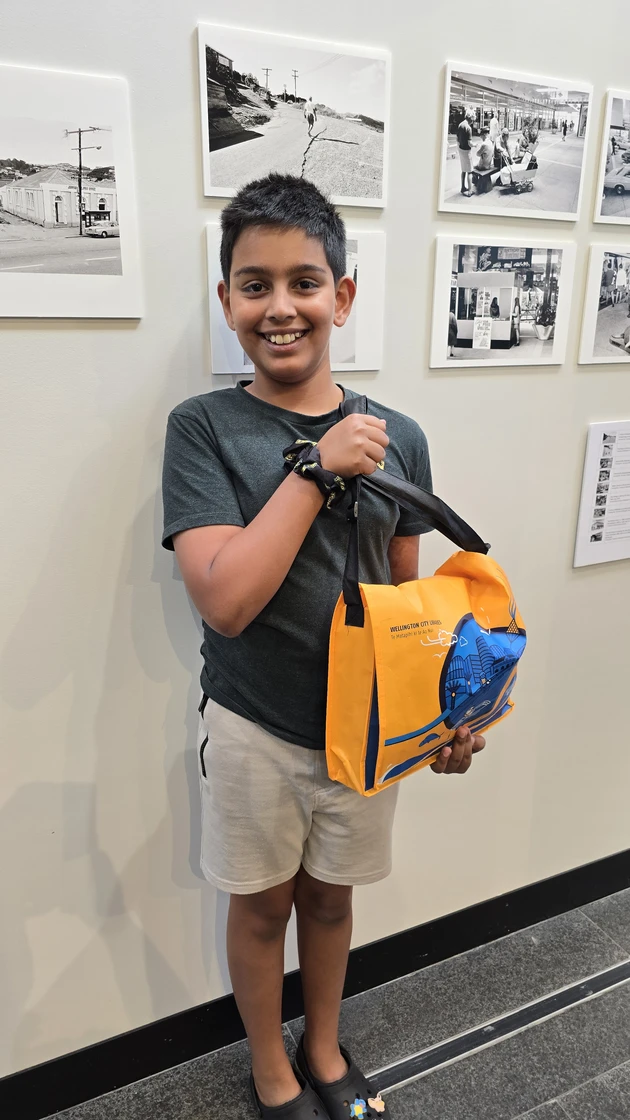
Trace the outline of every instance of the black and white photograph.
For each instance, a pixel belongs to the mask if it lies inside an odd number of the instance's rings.
[[[568,220],[577,220],[582,192],[584,157],[592,89],[586,82],[519,74],[488,67],[449,63],[447,69],[438,209],[451,212]]]
[[[432,368],[483,365],[525,365],[556,364],[563,361],[567,339],[569,309],[576,249],[569,243],[533,244],[529,242],[509,245],[486,239],[481,243],[441,235],[437,240],[433,325],[430,364]]]
[[[0,64],[0,315],[15,317],[139,317],[141,313],[141,283],[127,82],[123,80]]]
[[[579,358],[580,363],[630,363],[630,245],[607,248],[601,245],[592,246],[588,275],[586,299],[582,323],[582,334]]]
[[[0,110],[0,271],[112,275],[122,274],[122,266],[112,130],[111,126],[95,127],[85,123],[3,116]]]
[[[384,321],[385,233],[380,231],[353,232],[349,229],[346,244],[346,273],[356,284],[357,292],[351,313],[343,327],[333,329],[330,345],[330,359],[333,372],[371,371],[380,369],[382,362]],[[220,258],[220,226],[214,222],[207,225],[207,250],[211,369],[213,375],[239,377],[253,374],[254,366],[242,347],[235,333],[227,324],[217,292],[217,287],[221,279]]]
[[[389,119],[389,55],[387,51],[202,23],[198,27],[204,186],[206,196],[230,197],[245,183],[274,171],[309,178],[338,204],[380,207],[385,205]]]
[[[600,161],[598,185],[594,221],[612,224],[630,224],[630,91],[609,91],[607,101],[606,116]]]

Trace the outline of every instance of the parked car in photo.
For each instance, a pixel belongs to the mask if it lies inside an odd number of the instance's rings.
[[[609,173],[604,177],[604,191],[612,191],[619,195],[623,195],[626,191],[630,191],[630,165],[625,165]]]
[[[110,222],[100,222],[88,227],[84,231],[87,236],[104,238],[109,237],[120,237],[120,232],[118,223],[112,221]]]

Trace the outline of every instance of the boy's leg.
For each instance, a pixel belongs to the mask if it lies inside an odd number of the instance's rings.
[[[301,867],[295,882],[295,903],[297,919],[299,954],[306,1023],[304,1045],[309,1066],[316,1078],[324,1082],[333,1082],[344,1076],[348,1068],[339,1050],[338,1035],[339,1016],[352,930],[352,887],[327,884],[314,878]]]
[[[281,1019],[281,1003],[284,968],[284,948],[287,923],[292,911],[296,880],[292,879],[282,885],[256,894],[231,896],[227,932],[228,960],[235,998],[247,1033],[251,1050],[253,1075],[261,1103],[271,1107],[283,1104],[296,1097],[302,1092],[285,1050]]]

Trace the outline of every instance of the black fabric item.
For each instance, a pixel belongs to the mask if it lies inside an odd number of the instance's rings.
[[[445,503],[431,492],[390,474],[384,469],[378,468],[370,475],[366,475],[354,480],[357,485],[355,497],[349,515],[351,526],[343,583],[344,601],[346,605],[346,625],[364,626],[364,616],[359,587],[359,563],[360,559],[359,538],[360,504],[359,499],[361,485],[390,498],[403,508],[421,515],[426,524],[442,533],[462,550],[487,554],[490,548],[475,531]],[[340,420],[353,413],[367,413],[368,408],[366,396],[358,396],[341,402],[339,408]]]
[[[304,1085],[302,1093],[297,1097],[283,1105],[272,1107],[264,1105],[259,1099],[252,1073],[250,1077],[250,1089],[253,1105],[258,1115],[264,1120],[315,1120],[331,1120],[317,1094],[302,1076],[297,1075],[300,1083]]]
[[[342,500],[346,492],[347,487],[345,479],[323,468],[319,450],[316,444],[303,440],[298,440],[283,450],[283,456],[287,473],[293,471],[302,477],[314,481],[320,491],[326,499],[326,508],[330,509]]]
[[[376,1091],[370,1084],[365,1076],[356,1066],[347,1050],[341,1046],[340,1051],[348,1066],[348,1071],[345,1076],[336,1082],[324,1083],[315,1078],[309,1067],[304,1048],[304,1036],[301,1037],[294,1063],[296,1075],[303,1077],[321,1099],[326,1109],[326,1113],[330,1120],[347,1120],[354,1115],[350,1110],[356,1101],[364,1102],[363,1120],[391,1120],[391,1115],[386,1105],[384,1111],[378,1112],[369,1106],[368,1101],[377,1097]]]

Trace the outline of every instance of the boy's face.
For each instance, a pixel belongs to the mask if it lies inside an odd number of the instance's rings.
[[[308,380],[325,366],[329,366],[329,341],[333,325],[342,326],[350,313],[356,290],[353,280],[344,276],[336,286],[320,240],[307,237],[302,230],[261,226],[248,228],[239,237],[234,247],[229,290],[222,280],[218,288],[228,326],[236,332],[241,344],[257,370],[273,381],[293,384]]]

